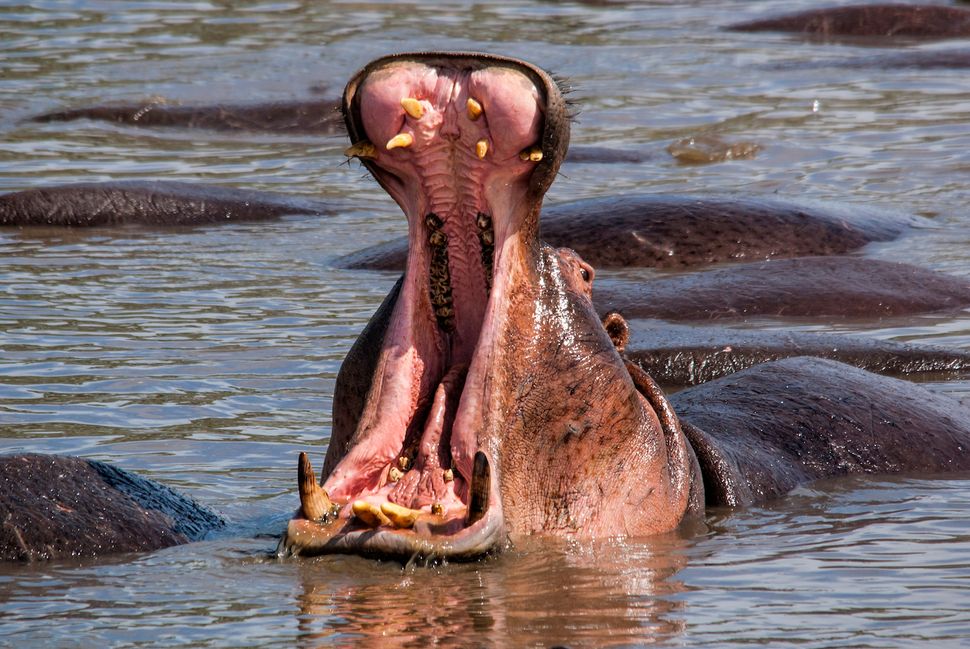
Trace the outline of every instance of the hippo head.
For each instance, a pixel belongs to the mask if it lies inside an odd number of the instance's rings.
[[[692,478],[691,450],[679,431],[670,432],[638,390],[592,307],[589,294],[592,270],[571,251],[551,249],[538,241],[538,220],[542,197],[556,175],[569,141],[567,106],[556,83],[544,71],[516,59],[464,52],[390,55],[369,64],[350,81],[344,95],[344,112],[352,144],[348,154],[358,157],[408,216],[409,248],[406,271],[387,325],[364,406],[353,430],[333,434],[319,485],[304,454],[300,460],[301,509],[289,525],[280,550],[292,554],[349,552],[379,556],[469,558],[500,548],[518,536],[534,534],[586,537],[653,534],[677,527],[689,506]]]

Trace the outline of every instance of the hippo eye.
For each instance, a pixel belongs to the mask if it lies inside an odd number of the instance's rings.
[[[584,281],[589,282],[590,280],[590,275],[589,271],[585,268],[581,268],[580,271],[581,276]]]

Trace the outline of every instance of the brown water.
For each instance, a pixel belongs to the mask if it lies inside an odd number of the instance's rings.
[[[717,28],[735,20],[815,5],[807,0],[625,3],[486,2],[482,3],[228,2],[11,2],[0,9],[0,191],[78,180],[157,178],[282,191],[331,201],[339,215],[184,230],[0,231],[0,451],[69,453],[106,460],[177,487],[232,518],[231,532],[202,543],[103,562],[0,566],[0,646],[552,646],[736,646],[758,644],[817,647],[970,646],[970,476],[945,479],[843,480],[805,488],[767,507],[710,514],[704,527],[668,537],[577,544],[537,540],[479,564],[407,567],[346,557],[277,561],[269,552],[294,507],[296,451],[324,452],[335,373],[347,348],[393,281],[393,275],[330,269],[333,257],[404,233],[400,213],[358,166],[342,164],[340,137],[302,137],[136,129],[91,122],[33,124],[24,118],[49,110],[155,97],[184,102],[266,101],[336,94],[350,73],[380,53],[418,49],[478,49],[524,57],[566,77],[579,110],[574,143],[635,149],[656,155],[644,164],[566,166],[549,201],[632,192],[771,194],[891,207],[932,217],[939,227],[865,253],[970,275],[970,78],[967,70],[845,69],[828,65],[855,58],[970,46],[966,41],[932,44],[812,43],[776,34],[732,34]],[[748,322],[742,326],[868,332],[878,337],[970,347],[970,315],[867,322]],[[663,150],[671,141],[702,132],[763,145],[756,159],[708,166],[679,166]],[[970,382],[930,383],[930,388],[968,398]]]

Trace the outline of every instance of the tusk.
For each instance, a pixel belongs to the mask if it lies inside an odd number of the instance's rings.
[[[391,524],[397,528],[409,528],[413,526],[419,515],[420,511],[401,506],[390,502],[383,502],[380,507],[380,511],[389,519]]]
[[[307,455],[304,451],[299,454],[298,469],[298,483],[302,513],[308,519],[314,521],[322,520],[332,512],[334,506],[327,493],[317,482]]]
[[[374,528],[384,525],[390,525],[390,520],[384,515],[379,507],[371,503],[361,500],[353,502],[352,508],[353,514],[367,526]]]
[[[421,118],[424,114],[424,109],[419,100],[411,97],[406,97],[401,99],[401,104],[406,113],[416,120]]]
[[[481,450],[475,454],[471,481],[467,517],[467,525],[470,526],[482,518],[485,514],[489,505],[490,479],[490,467],[486,456]]]
[[[476,100],[469,97],[466,103],[467,115],[471,121],[476,121],[483,114],[483,106]]]
[[[386,150],[391,150],[397,148],[405,148],[409,147],[413,144],[414,140],[413,136],[408,133],[399,133],[389,140],[386,145]]]

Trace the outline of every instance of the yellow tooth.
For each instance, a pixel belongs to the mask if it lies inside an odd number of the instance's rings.
[[[333,505],[326,491],[317,482],[306,453],[301,452],[299,456],[298,473],[298,483],[301,506],[304,515],[308,520],[317,521],[324,519],[333,509]]]
[[[542,150],[537,146],[533,146],[520,152],[519,156],[522,161],[540,162],[542,160],[543,156]]]
[[[352,508],[353,514],[366,525],[370,527],[378,527],[382,525],[389,525],[390,521],[382,512],[378,506],[362,500],[358,500],[353,503]]]
[[[400,456],[398,459],[398,465],[402,471],[408,471],[411,466],[411,459],[406,456]]]
[[[376,158],[376,148],[372,143],[367,140],[363,140],[356,143],[344,151],[344,155],[348,157],[369,158]]]
[[[445,483],[454,481],[454,473],[452,469],[447,469],[443,471],[443,479]]]
[[[388,472],[388,482],[396,482],[400,480],[403,475],[402,471],[396,467],[391,467]]]
[[[469,97],[466,102],[467,114],[470,120],[475,121],[482,115],[483,111],[482,105],[474,99]]]
[[[387,142],[386,147],[387,150],[391,150],[397,148],[405,148],[410,147],[413,143],[414,139],[412,135],[408,133],[400,133]]]
[[[393,526],[399,528],[408,528],[412,527],[420,514],[420,510],[415,510],[389,502],[385,502],[380,505],[380,510],[390,521]]]
[[[421,118],[424,114],[424,109],[419,100],[411,97],[406,97],[401,99],[401,104],[406,113],[416,120]]]
[[[443,515],[444,511],[443,505],[440,503],[433,503],[431,507],[431,513],[438,516]]]
[[[476,143],[475,148],[476,154],[479,159],[484,159],[487,153],[488,149],[488,143],[486,139],[481,139]]]

